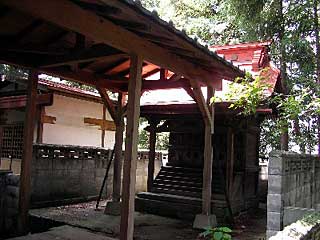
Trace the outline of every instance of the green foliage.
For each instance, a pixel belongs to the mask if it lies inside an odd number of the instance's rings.
[[[203,234],[201,235],[205,237],[210,236],[212,240],[230,240],[232,239],[231,232],[232,234],[232,230],[230,228],[226,227],[218,227],[214,228],[207,228],[205,232],[201,233]]]
[[[230,106],[230,108],[235,109],[242,109],[241,114],[247,116],[251,115],[255,115],[257,109],[266,99],[266,92],[270,87],[270,85],[266,83],[262,77],[257,77],[253,80],[251,75],[248,72],[244,78],[238,78],[232,83],[230,85],[229,91],[227,95],[229,101],[233,103]]]
[[[138,142],[139,149],[149,149],[149,133],[144,129],[148,126],[148,122],[147,119],[143,118],[140,118],[139,121],[139,144]],[[167,150],[169,145],[169,133],[168,133],[162,132],[164,133],[157,133],[156,138],[156,150]]]

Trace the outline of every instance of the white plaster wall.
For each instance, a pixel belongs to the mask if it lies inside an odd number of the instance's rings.
[[[52,144],[74,145],[87,146],[92,146],[101,147],[101,131],[99,126],[94,126],[84,123],[84,119],[85,117],[102,119],[103,113],[103,105],[99,103],[84,100],[60,95],[54,93],[53,105],[45,108],[46,115],[56,117],[56,121],[55,124],[44,124],[43,129],[43,143]],[[114,142],[114,131],[106,131],[105,140],[105,148],[113,148]],[[107,111],[106,119],[111,121],[112,120],[110,115]]]

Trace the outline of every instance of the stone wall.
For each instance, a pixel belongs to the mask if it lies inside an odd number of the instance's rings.
[[[34,156],[32,166],[32,187],[31,202],[34,207],[53,205],[58,205],[63,203],[83,201],[96,198],[98,196],[105,174],[107,165],[107,161],[110,156],[112,151],[101,148],[90,147],[68,146],[44,144],[34,144]],[[139,152],[138,156],[137,171],[136,192],[146,191],[147,186],[148,152]],[[110,197],[112,193],[113,165],[112,162],[107,181],[107,197]],[[157,174],[161,166],[161,153],[157,153],[155,163],[155,174]]]
[[[298,240],[319,240],[320,238],[320,213],[314,213],[308,215],[284,228],[283,230],[279,232],[274,236],[269,239],[271,240],[281,240],[285,239]]]
[[[281,231],[286,224],[290,224],[296,220],[293,216],[295,215],[294,210],[297,214],[304,210],[307,214],[308,210],[315,211],[315,210],[320,202],[320,160],[316,156],[304,155],[294,153],[277,151],[272,151],[270,155],[268,174],[268,189],[267,212],[267,237],[268,239],[279,231]]]
[[[0,237],[9,233],[14,233],[17,226],[18,207],[19,195],[19,176],[13,174],[9,171],[0,171],[0,192],[1,190],[0,199]]]

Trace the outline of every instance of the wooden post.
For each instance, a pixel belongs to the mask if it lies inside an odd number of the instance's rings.
[[[31,168],[33,148],[33,144],[34,130],[36,115],[37,88],[38,82],[38,72],[35,70],[30,70],[28,82],[27,97],[27,102],[25,119],[24,126],[23,154],[21,164],[20,184],[19,203],[18,229],[20,234],[27,234],[29,227],[28,214],[30,201],[31,183]]]
[[[211,114],[211,122],[208,121],[208,119],[204,121],[205,125],[205,137],[204,156],[203,179],[203,184],[202,197],[203,201],[202,210],[202,214],[207,216],[211,215],[211,210],[212,188],[212,178],[213,156],[213,144],[212,140],[214,132],[214,109],[213,105],[209,107]],[[214,95],[214,90],[213,88],[208,86],[207,89],[207,102],[208,106],[210,104],[210,100]]]
[[[212,187],[212,162],[213,164],[212,155],[213,151],[212,150],[212,142],[211,127],[210,123],[206,122],[205,123],[205,136],[204,157],[203,178],[203,184],[202,197],[203,201],[202,210],[202,214],[207,216],[211,215],[211,207]]]
[[[113,194],[112,196],[113,202],[120,202],[121,183],[122,161],[122,149],[123,141],[124,123],[123,108],[125,99],[125,95],[121,93],[120,92],[118,98],[117,117],[115,123],[116,123],[115,142],[115,156],[114,165],[113,186]]]
[[[158,123],[152,119],[150,119],[149,122],[150,126],[149,141],[149,153],[148,172],[147,187],[147,191],[151,191],[152,186],[154,178],[155,159],[156,137],[156,127]]]
[[[227,169],[226,176],[227,174],[226,189],[230,199],[230,197],[231,197],[233,181],[234,163],[234,130],[230,127],[228,128],[227,139],[227,145],[228,143],[227,150]]]
[[[131,58],[130,75],[128,91],[127,117],[126,138],[126,143],[124,159],[124,170],[122,194],[121,216],[120,231],[120,240],[133,240],[134,220],[134,211],[135,189],[136,178],[137,156],[138,133],[138,129],[140,110],[140,99],[142,80],[141,76],[142,72],[142,64],[143,62],[141,57],[136,55],[132,55]]]
[[[42,143],[43,141],[43,124],[42,120],[44,115],[45,115],[45,107],[41,106],[39,108],[39,112],[38,116],[39,116],[38,120],[37,129],[37,143]]]
[[[102,121],[103,119],[102,124],[101,139],[101,147],[104,148],[105,146],[105,129],[106,113],[106,108],[103,104],[102,108],[103,112]]]

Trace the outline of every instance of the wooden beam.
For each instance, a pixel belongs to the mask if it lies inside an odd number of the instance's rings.
[[[96,87],[106,108],[107,108],[113,120],[116,121],[117,119],[116,113],[115,109],[114,104],[107,93],[105,89],[104,89],[98,85]]]
[[[18,232],[21,234],[26,234],[29,230],[29,216],[28,214],[30,205],[31,183],[31,169],[33,150],[33,145],[34,129],[36,117],[37,85],[38,87],[38,72],[34,70],[30,70],[29,77],[27,92],[27,103],[24,128],[23,153],[21,163],[19,202],[18,228]]]
[[[132,55],[131,58],[130,75],[128,97],[127,119],[126,138],[126,145],[124,159],[124,170],[122,194],[121,216],[120,231],[120,240],[133,240],[134,220],[134,212],[135,190],[136,177],[137,157],[138,129],[140,110],[140,106],[141,87],[142,83],[141,76],[143,60],[140,56]]]
[[[44,21],[40,19],[36,19],[30,24],[19,32],[14,38],[15,38],[15,42],[23,43],[26,38],[31,34],[39,27],[44,24]]]
[[[185,87],[183,88],[190,97],[196,102],[196,98],[194,93],[192,89],[189,87]]]
[[[190,80],[191,87],[193,88],[193,92],[197,103],[202,115],[205,124],[211,124],[212,121],[210,112],[207,104],[205,100],[202,92],[199,83],[193,80]]]
[[[92,61],[99,61],[118,60],[119,58],[127,56],[127,54],[121,53],[110,52],[110,49],[97,48],[95,49],[90,49],[82,50],[67,56],[62,56],[54,58],[51,57],[49,60],[45,60],[41,66],[39,67],[44,68],[48,68],[55,67],[63,65],[71,65],[71,64],[87,62]]]
[[[26,106],[27,104],[27,96],[25,95],[22,95],[18,96],[0,97],[0,109],[4,109],[21,108]],[[53,101],[53,94],[49,93],[50,94],[41,94],[37,95],[37,101],[36,103],[37,105],[48,106],[52,105]]]
[[[158,68],[154,69],[144,74],[143,74],[142,78],[144,79],[149,77],[150,76],[151,76],[160,71],[160,70],[161,69]]]
[[[39,1],[35,5],[33,0],[3,0],[2,3],[13,8],[21,11],[36,17],[38,17],[64,28],[80,33],[93,40],[99,42],[103,42],[124,52],[130,53],[133,52],[139,52],[144,58],[144,59],[157,65],[189,78],[207,82],[212,82],[212,74],[206,70],[199,67],[189,61],[184,59],[157,45],[152,43],[145,39],[117,25],[110,21],[81,8],[74,3],[64,0],[59,0],[55,1],[45,0]],[[219,61],[212,58],[212,62],[219,62]],[[224,67],[227,64],[221,63]]]
[[[230,199],[232,195],[233,185],[233,181],[234,163],[234,130],[230,127],[228,128],[227,137],[227,166],[226,170],[227,170],[226,174],[227,178],[226,185],[227,183],[226,189]]]
[[[155,160],[156,142],[156,129],[159,122],[152,119],[150,119],[149,122],[149,149],[148,168],[148,169],[147,188],[147,191],[151,192],[152,188],[154,177]]]
[[[189,87],[190,89],[190,83],[186,80],[182,80],[173,82],[165,80],[166,81],[158,80],[144,80],[143,83],[143,88],[142,86],[143,91],[153,90],[164,89],[171,89]]]
[[[84,119],[84,123],[97,126],[100,126],[102,131],[105,130],[111,131],[115,131],[116,129],[115,123],[112,121],[111,121],[100,119],[85,117]]]
[[[180,80],[182,77],[182,76],[178,74],[174,74],[167,80],[173,82]]]

